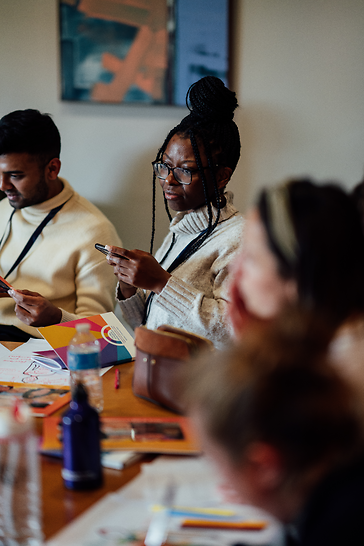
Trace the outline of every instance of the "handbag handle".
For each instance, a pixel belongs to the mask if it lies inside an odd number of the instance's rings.
[[[173,333],[147,329],[144,325],[139,327],[135,328],[135,347],[145,353],[169,358],[173,358],[181,360],[188,360],[193,349],[193,345],[190,340],[178,334]]]

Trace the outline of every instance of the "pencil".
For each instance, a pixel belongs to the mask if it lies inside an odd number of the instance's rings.
[[[267,527],[267,523],[263,521],[254,521],[232,522],[220,521],[202,520],[192,519],[183,521],[182,526],[184,528],[203,528],[207,529],[230,530],[243,530],[258,531]]]
[[[192,516],[209,517],[217,519],[224,518],[230,518],[235,515],[235,511],[229,509],[199,507],[173,506],[170,511],[170,515],[175,516]],[[158,511],[164,508],[160,505],[154,505],[152,508],[153,511]]]
[[[119,388],[120,382],[120,373],[119,369],[115,369],[115,377],[114,388],[117,389]]]

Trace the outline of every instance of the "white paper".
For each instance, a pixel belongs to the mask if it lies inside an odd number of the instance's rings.
[[[113,451],[105,453],[102,453],[101,458],[102,462],[102,466],[113,469],[121,469],[125,467],[139,459],[143,456],[143,454],[131,451],[127,451]]]
[[[215,471],[204,457],[160,457],[155,462],[143,465],[141,474],[126,486],[116,493],[107,495],[90,509],[46,543],[46,546],[96,546],[135,545],[135,540],[144,540],[152,516],[151,505],[160,503],[165,491],[166,484],[173,482],[176,486],[175,505],[179,506],[229,509],[233,511],[237,520],[263,520],[268,522],[267,528],[261,531],[236,531],[181,529],[181,524],[185,517],[170,517],[167,541],[172,544],[200,544],[206,546],[229,546],[235,543],[278,546],[283,544],[282,526],[268,515],[259,510],[249,506],[223,503],[217,492],[218,479]]]
[[[3,346],[0,342],[0,362],[3,357],[8,356],[8,355],[10,351],[7,347]]]
[[[19,355],[32,356],[32,353],[39,351],[44,351],[53,350],[53,349],[46,339],[30,338],[27,342],[22,344],[11,352]]]
[[[46,340],[36,339],[31,338],[25,343],[21,345],[12,351],[0,352],[0,382],[5,383],[14,383],[36,384],[62,386],[69,386],[69,373],[60,374],[33,362],[32,354],[36,351],[45,350],[52,350],[52,348]]]

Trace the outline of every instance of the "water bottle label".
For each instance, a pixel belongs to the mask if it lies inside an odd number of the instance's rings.
[[[100,366],[99,353],[97,352],[83,354],[81,353],[76,353],[68,352],[68,366],[71,371],[79,370],[94,369],[98,368]]]
[[[63,468],[61,472],[62,477],[64,480],[77,482],[90,480],[94,480],[98,478],[98,474],[92,471],[87,470],[85,471],[76,471],[64,468]]]

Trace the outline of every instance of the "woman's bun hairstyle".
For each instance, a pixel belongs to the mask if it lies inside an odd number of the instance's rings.
[[[207,121],[215,121],[219,123],[225,123],[234,119],[234,112],[238,105],[236,93],[228,89],[220,79],[213,76],[207,76],[191,85],[187,93],[186,100],[186,104],[192,115]]]
[[[190,112],[177,126],[173,128],[167,136],[158,154],[156,159],[160,160],[171,138],[177,134],[190,138],[194,147],[194,140],[203,144],[209,164],[216,164],[230,168],[234,171],[240,157],[241,144],[238,127],[233,119],[238,103],[235,92],[229,90],[219,78],[212,76],[206,76],[191,85],[186,94],[186,104]],[[199,151],[194,150],[197,156]],[[197,164],[200,162],[196,156]]]

